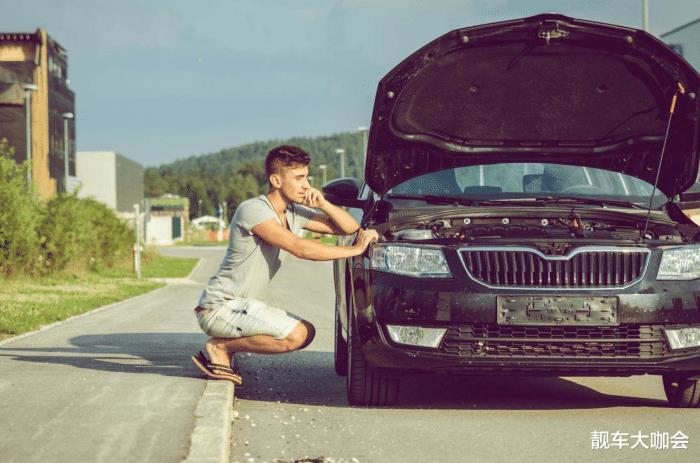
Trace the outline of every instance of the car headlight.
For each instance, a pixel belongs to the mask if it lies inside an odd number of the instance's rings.
[[[684,246],[686,247],[672,248],[663,250],[661,262],[657,276],[657,280],[690,280],[700,278],[700,246]]]
[[[424,277],[447,278],[452,276],[442,249],[418,246],[380,245],[374,245],[370,252],[370,265],[372,269],[388,272],[417,277]]]

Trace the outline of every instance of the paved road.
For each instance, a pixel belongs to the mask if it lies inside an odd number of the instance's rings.
[[[308,350],[281,356],[250,355],[241,359],[246,385],[237,389],[236,418],[233,424],[232,461],[290,461],[307,457],[326,457],[326,461],[394,462],[473,461],[697,461],[700,456],[700,423],[697,410],[667,409],[658,378],[504,378],[458,379],[447,377],[410,377],[404,381],[399,405],[390,409],[349,408],[345,400],[344,380],[335,376],[332,366],[332,289],[329,263],[302,262],[291,257],[271,286],[268,302],[291,310],[315,323],[319,334]],[[179,284],[0,347],[0,462],[179,461],[187,454],[195,407],[205,385],[187,357],[205,340],[189,311],[202,287],[196,284]],[[689,436],[689,450],[614,449],[591,451],[591,431],[630,433],[675,432],[679,430]],[[167,254],[205,257],[192,279],[202,284],[219,265],[222,249],[173,248]]]
[[[442,376],[416,376],[403,380],[399,406],[388,409],[351,408],[346,403],[344,379],[335,376],[332,363],[333,335],[333,300],[331,267],[329,263],[305,262],[291,258],[273,282],[267,299],[269,303],[286,308],[312,321],[318,329],[318,337],[307,350],[280,356],[251,355],[240,358],[246,387],[237,389],[236,417],[233,427],[232,462],[292,461],[296,459],[325,457],[327,461],[393,462],[530,461],[546,462],[611,461],[657,462],[662,461],[698,461],[700,457],[700,416],[698,410],[679,410],[667,408],[659,377],[641,376],[626,378],[534,378],[500,377],[473,379]],[[629,436],[641,431],[643,436],[657,431],[669,433],[669,438],[679,430],[688,436],[688,449],[656,450],[630,447],[637,441]],[[628,445],[620,449],[592,450],[592,431],[605,431],[627,433]],[[651,436],[640,439],[648,446],[651,442]]]
[[[194,421],[194,410],[206,385],[189,359],[189,355],[199,349],[206,336],[199,331],[191,311],[201,290],[201,285],[217,266],[222,253],[221,249],[197,250],[199,256],[209,256],[192,277],[201,284],[177,284],[156,291],[137,299],[71,321],[46,331],[0,346],[0,462],[180,462],[187,454]],[[186,250],[175,250],[181,254],[193,253]]]

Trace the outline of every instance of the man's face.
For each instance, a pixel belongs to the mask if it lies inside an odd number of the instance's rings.
[[[285,198],[292,202],[299,203],[303,202],[306,194],[310,186],[308,180],[308,166],[290,166],[290,167],[281,167],[279,174],[272,174],[278,178],[280,187],[273,183],[274,186],[277,187]]]

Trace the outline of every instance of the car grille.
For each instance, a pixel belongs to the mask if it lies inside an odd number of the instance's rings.
[[[506,326],[494,324],[474,324],[449,328],[442,343],[441,349],[443,353],[464,357],[512,357],[625,358],[645,359],[683,355],[683,352],[672,352],[666,343],[661,325],[623,325],[612,327],[568,326]]]
[[[564,288],[577,289],[596,288],[613,289],[627,286],[633,284],[642,278],[650,252],[646,249],[604,250],[579,250],[568,256],[547,256],[534,249],[522,248],[506,249],[502,248],[468,248],[460,250],[462,260],[471,277],[487,286],[507,288]]]

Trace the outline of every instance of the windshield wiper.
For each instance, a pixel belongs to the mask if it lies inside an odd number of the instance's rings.
[[[646,209],[635,203],[626,201],[609,199],[600,199],[584,197],[556,196],[545,196],[518,198],[493,198],[486,200],[452,196],[428,195],[394,194],[388,194],[386,199],[409,199],[418,200],[433,204],[456,204],[472,206],[515,204],[525,204],[533,202],[548,204],[552,204],[569,203],[619,207],[641,209]]]
[[[486,202],[463,197],[450,196],[430,195],[395,194],[390,194],[385,197],[388,199],[408,199],[424,201],[424,202],[432,204],[452,204],[467,205],[471,206],[484,204]]]
[[[532,198],[531,199],[538,202],[558,204],[556,203],[574,203],[594,205],[623,207],[627,208],[644,209],[645,208],[635,203],[621,200],[604,199],[600,199],[585,197],[554,196],[541,196]]]

